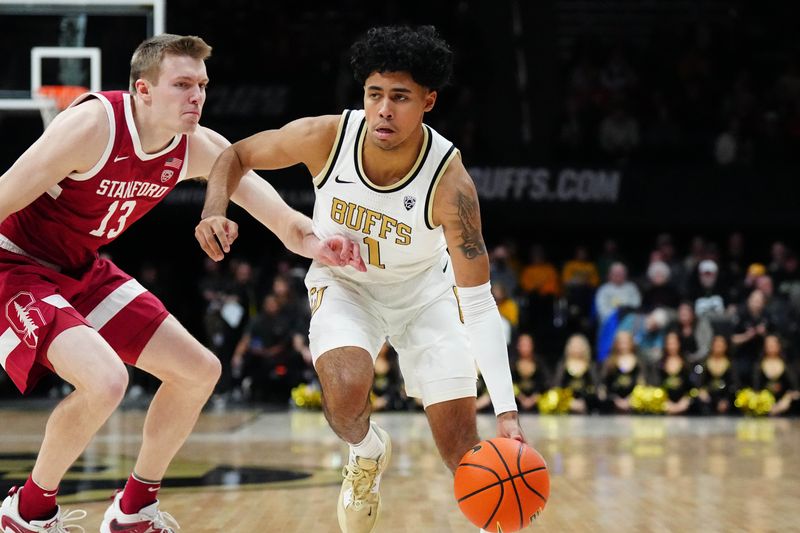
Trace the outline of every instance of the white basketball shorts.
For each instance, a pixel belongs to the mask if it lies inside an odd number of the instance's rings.
[[[476,396],[476,366],[451,277],[445,276],[437,266],[407,281],[389,284],[358,283],[336,275],[332,269],[312,268],[306,278],[312,314],[309,337],[311,353],[315,364],[317,359],[332,349],[348,346],[362,347],[375,359],[384,342],[388,340],[398,353],[400,367],[408,396],[420,398],[425,406],[455,399]]]

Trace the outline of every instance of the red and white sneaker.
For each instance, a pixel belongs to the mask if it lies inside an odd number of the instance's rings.
[[[120,507],[120,501],[122,497],[123,491],[118,491],[114,498],[113,502],[106,511],[100,529],[100,533],[174,533],[181,528],[177,522],[169,513],[163,512],[158,509],[158,501],[144,508],[133,514],[125,514]]]
[[[82,526],[75,524],[65,524],[69,521],[82,520],[88,514],[83,510],[68,511],[62,516],[60,506],[54,517],[47,520],[36,520],[28,522],[22,519],[19,513],[19,501],[22,488],[12,487],[7,496],[0,507],[0,533],[70,533],[75,531],[86,532]]]

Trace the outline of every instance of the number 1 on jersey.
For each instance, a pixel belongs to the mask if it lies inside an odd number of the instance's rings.
[[[385,269],[385,265],[382,264],[380,260],[380,250],[379,241],[369,237],[365,237],[363,241],[368,247],[368,260],[369,264],[378,268]]]
[[[136,200],[123,202],[121,208],[124,212],[119,216],[117,227],[108,231],[107,238],[114,238],[122,232],[126,223],[127,219],[133,211],[136,205]],[[105,234],[108,223],[111,218],[116,212],[119,205],[119,201],[115,201],[110,205],[106,215],[101,222],[99,228],[90,231],[90,234],[97,237],[101,237]]]

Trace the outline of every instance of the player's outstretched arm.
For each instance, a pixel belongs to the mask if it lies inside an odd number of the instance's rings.
[[[435,193],[433,213],[433,223],[443,226],[456,280],[460,302],[471,343],[473,353],[486,383],[498,420],[498,436],[525,440],[519,426],[507,351],[500,315],[490,289],[488,257],[482,235],[478,196],[473,182],[457,155],[451,162]]]
[[[69,108],[58,115],[37,141],[32,144],[0,178],[0,221],[25,207],[72,172],[85,172],[91,169],[100,159],[106,147],[110,130],[107,115],[101,103],[94,99],[73,108]]]
[[[238,235],[238,226],[224,215],[231,198],[279,237],[289,250],[331,266],[344,266],[349,264],[359,270],[366,270],[358,244],[340,235],[320,241],[313,233],[311,219],[289,207],[270,184],[254,173],[252,169],[277,169],[303,163],[313,172],[323,167],[328,154],[316,155],[326,148],[326,142],[332,146],[339,117],[316,117],[295,121],[278,130],[265,131],[232,145],[219,134],[204,128],[193,137],[191,153],[201,156],[192,158],[191,176],[208,177],[206,200],[200,224],[196,227],[196,238],[208,255],[220,261]]]

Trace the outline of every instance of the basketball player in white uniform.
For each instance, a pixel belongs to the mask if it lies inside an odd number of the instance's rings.
[[[362,256],[368,259],[366,273],[349,268],[335,270],[315,261],[306,278],[312,312],[310,346],[323,391],[325,414],[333,430],[351,446],[338,505],[338,521],[344,533],[368,533],[374,529],[380,505],[379,482],[392,452],[388,434],[369,420],[374,359],[386,338],[397,349],[408,395],[422,399],[436,444],[446,465],[453,471],[464,453],[480,440],[475,426],[476,360],[491,392],[498,421],[498,435],[524,440],[518,421],[500,315],[490,292],[489,264],[483,239],[476,190],[454,145],[422,122],[424,113],[434,108],[438,89],[448,81],[452,68],[452,53],[433,27],[375,27],[353,46],[351,63],[357,80],[364,85],[364,110],[346,111],[341,115],[298,119],[278,130],[264,131],[233,145],[218,158],[210,175],[203,218],[195,234],[208,255],[217,256],[231,247],[226,240],[228,191],[234,190],[241,176],[249,169],[279,169],[302,163],[312,172],[316,193],[313,221],[316,236],[344,235],[362,244]],[[212,235],[221,236],[221,251]]]

